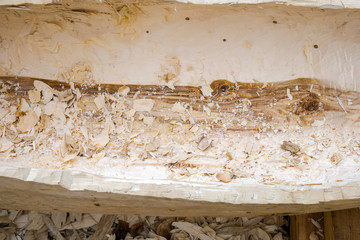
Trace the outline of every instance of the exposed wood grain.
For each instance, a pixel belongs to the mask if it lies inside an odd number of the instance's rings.
[[[17,209],[51,211],[78,212],[91,213],[114,214],[157,216],[227,216],[231,217],[248,216],[258,216],[272,214],[300,214],[323,211],[360,207],[360,199],[337,200],[311,204],[303,204],[284,202],[279,201],[275,204],[269,204],[268,202],[258,203],[253,203],[249,200],[241,204],[233,204],[222,202],[214,202],[181,198],[170,198],[171,193],[167,193],[165,197],[144,196],[133,194],[129,194],[129,190],[125,188],[126,193],[122,193],[101,192],[86,190],[69,190],[59,185],[52,185],[41,183],[18,180],[13,178],[0,177],[0,207],[6,209]],[[162,187],[168,190],[175,187],[174,184],[163,184]],[[246,188],[241,194],[250,196],[254,193]],[[270,188],[264,186],[262,191],[266,196]],[[82,178],[84,182],[89,182],[89,179]],[[180,188],[186,188],[182,184]],[[243,187],[238,189],[239,193]],[[207,188],[204,185],[203,191]],[[280,195],[281,190],[276,194]],[[105,181],[110,184],[109,180]],[[154,189],[151,191],[158,191]]]
[[[349,209],[338,211],[336,211],[332,212],[332,220],[333,222],[335,239],[338,240],[358,240],[360,237],[360,229],[359,225],[360,221],[360,210],[359,208],[355,208],[353,209]]]
[[[344,111],[338,103],[337,97],[344,102],[350,97],[354,105],[360,103],[360,97],[358,92],[341,90],[328,87],[320,83],[314,79],[306,78],[300,78],[292,80],[267,83],[241,83],[243,82],[232,83],[226,80],[216,80],[210,85],[213,90],[212,96],[202,96],[201,87],[187,86],[175,86],[173,90],[166,86],[152,85],[127,85],[130,89],[128,96],[132,98],[136,93],[139,98],[144,97],[152,99],[159,99],[164,102],[169,103],[174,103],[179,101],[192,103],[195,108],[200,108],[205,104],[211,102],[217,102],[221,108],[212,107],[214,111],[231,112],[237,102],[243,99],[249,99],[251,102],[251,107],[256,111],[263,111],[275,98],[277,103],[288,98],[288,88],[294,100],[300,100],[312,93],[316,95],[320,95],[319,101],[323,103],[323,110]],[[16,94],[26,94],[27,91],[33,89],[33,82],[36,80],[41,80],[53,88],[59,90],[71,87],[68,83],[61,82],[53,80],[29,78],[30,77],[16,77],[2,76],[0,81],[20,86],[16,90]],[[73,85],[79,88],[86,94],[92,94],[102,92],[114,93],[123,85],[105,84],[89,86]],[[302,109],[311,113],[315,109]]]
[[[311,221],[311,218],[317,220],[315,219],[320,219],[323,217],[323,213],[313,213],[311,214],[307,214],[291,216],[290,219],[290,239],[293,240],[308,240],[310,235],[312,232],[316,232],[318,230]]]
[[[334,229],[332,217],[332,212],[324,212],[324,234],[325,240],[335,240]]]
[[[177,102],[188,103],[191,109],[200,112],[193,118],[197,121],[209,121],[219,118],[229,118],[227,114],[243,116],[261,117],[265,121],[281,122],[286,121],[297,125],[300,120],[304,126],[310,124],[316,119],[323,118],[325,111],[345,111],[350,114],[360,110],[360,93],[352,91],[344,91],[327,87],[318,82],[315,79],[303,78],[293,80],[269,83],[232,83],[226,80],[216,80],[210,85],[213,91],[211,96],[205,96],[202,94],[201,87],[187,86],[176,86],[173,90],[165,86],[153,85],[126,85],[131,89],[126,98],[131,99],[136,95],[137,98],[146,98],[156,100],[158,108],[151,111],[153,115],[160,118],[164,118],[164,109],[168,108],[168,104],[173,104]],[[83,86],[74,84],[82,93],[83,98],[81,107],[85,110],[97,109],[92,98],[100,92],[106,92],[112,94],[117,92],[122,85],[101,84],[103,85]],[[23,77],[7,77],[0,77],[0,81],[10,84],[7,94],[14,94],[12,98],[18,96],[26,96],[28,91],[34,88],[32,83],[38,79]],[[39,79],[60,92],[71,87],[68,83],[51,80]],[[227,130],[259,130],[262,126],[253,123],[245,128],[239,124],[228,125]],[[348,99],[351,99],[352,105],[346,105],[346,111],[340,103],[347,103]],[[204,107],[211,109],[211,115],[204,114]],[[214,123],[214,127],[221,127],[221,124]],[[241,110],[243,107],[247,108],[245,112]],[[166,114],[172,114],[169,110]]]

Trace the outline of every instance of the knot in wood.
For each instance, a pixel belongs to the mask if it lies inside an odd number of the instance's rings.
[[[314,112],[319,110],[320,106],[320,98],[317,94],[313,93],[309,93],[309,95],[301,99],[300,102],[299,108],[297,109],[296,114],[299,115],[303,113],[304,112]]]
[[[210,86],[212,88],[213,92],[212,91],[213,96],[223,96],[227,95],[230,91],[234,90],[235,86],[235,84],[229,81],[225,80],[216,80],[212,82]]]

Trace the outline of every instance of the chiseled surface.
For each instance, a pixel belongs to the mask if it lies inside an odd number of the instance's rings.
[[[33,169],[12,167],[1,165],[0,205],[4,208],[50,210],[110,213],[175,216],[246,216],[281,213],[288,214],[302,213],[351,208],[360,206],[360,193],[356,190],[360,187],[358,183],[343,183],[336,186],[306,186],[300,187],[253,185],[246,186],[234,184],[196,184],[180,182],[162,181],[133,181],[102,177],[82,172],[54,170],[48,169]]]
[[[194,86],[208,85],[216,79],[226,79],[233,82],[268,82],[281,81],[303,77],[314,78],[334,87],[356,90],[360,90],[360,63],[360,33],[358,29],[360,22],[359,9],[344,9],[340,10],[298,7],[282,5],[265,5],[260,7],[255,5],[198,5],[169,2],[143,5],[126,5],[118,3],[111,5],[95,2],[75,2],[68,7],[61,5],[51,5],[14,8],[0,8],[0,29],[1,35],[0,52],[0,75],[12,75],[36,77],[47,79],[69,80],[75,71],[85,70],[84,76],[79,74],[77,81],[94,80],[99,83],[136,84],[158,84]],[[121,9],[116,14],[114,8]]]

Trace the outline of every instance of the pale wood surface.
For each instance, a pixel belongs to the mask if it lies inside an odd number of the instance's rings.
[[[9,208],[89,212],[99,212],[107,214],[129,214],[179,216],[242,216],[272,214],[276,213],[287,214],[307,213],[342,209],[360,206],[360,200],[359,183],[343,181],[331,184],[317,185],[286,186],[279,184],[274,185],[212,182],[195,182],[144,179],[138,180],[112,178],[71,170],[59,170],[28,168],[17,166],[1,165],[0,171],[2,178],[0,189],[0,207]],[[211,84],[215,94],[206,97],[202,96],[199,87],[177,87],[173,90],[165,87],[153,86],[142,86],[130,85],[129,99],[141,88],[140,96],[154,99],[159,102],[172,103],[178,99],[191,102],[195,108],[201,109],[202,105],[211,102],[218,102],[220,109],[213,109],[216,115],[216,111],[230,112],[236,99],[249,98],[253,103],[251,108],[256,112],[261,110],[265,112],[269,120],[281,119],[287,113],[279,110],[287,107],[295,101],[309,96],[309,88],[313,93],[322,95],[315,102],[321,101],[323,105],[323,110],[303,109],[306,114],[302,116],[312,118],[327,111],[343,111],[336,98],[345,100],[349,97],[354,98],[353,105],[346,107],[349,114],[356,113],[359,101],[358,93],[350,91],[341,91],[321,86],[314,79],[298,79],[290,82],[278,82],[265,87],[261,84],[249,84],[241,83],[233,84],[223,80]],[[17,82],[21,85],[16,91],[9,91],[10,99],[17,97],[26,96],[26,92],[31,89],[34,79],[24,78],[2,77],[3,81]],[[96,88],[82,89],[84,95],[92,98],[100,89]],[[120,87],[115,85],[101,85],[101,91],[114,92]],[[275,94],[278,100],[275,110],[268,111],[268,104]],[[44,81],[52,87],[61,89],[61,83],[54,81]],[[291,89],[294,99],[290,100],[287,94],[287,89]],[[198,116],[198,120],[209,117],[205,113]],[[94,102],[83,107],[90,109],[94,107]],[[260,97],[256,92],[261,92]]]
[[[273,214],[300,214],[323,211],[360,207],[360,194],[353,190],[359,188],[358,183],[323,189],[295,190],[263,185],[245,186],[234,184],[196,184],[164,181],[155,183],[130,181],[101,177],[88,174],[75,174],[68,171],[64,172],[44,169],[37,171],[33,168],[29,173],[29,169],[7,168],[1,167],[2,175],[16,175],[12,177],[1,177],[0,194],[0,207],[8,209],[25,209],[96,213],[111,214],[129,214],[171,216],[251,216]],[[335,195],[327,199],[323,199],[330,193],[339,189],[343,192],[345,198],[339,198]],[[194,198],[196,192],[201,190],[202,194]],[[312,195],[312,199],[306,197]]]

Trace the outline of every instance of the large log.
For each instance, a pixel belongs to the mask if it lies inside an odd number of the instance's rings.
[[[0,147],[0,206],[6,208],[174,216],[245,216],[271,214],[300,214],[359,207],[360,203],[359,179],[360,125],[359,65],[360,53],[359,11],[353,1],[343,1],[345,5],[355,9],[330,9],[327,1],[321,2],[323,8],[298,7],[309,3],[300,1],[288,2],[299,6],[270,5],[196,5],[166,1],[63,1],[45,5],[1,6],[0,11],[1,138]],[[311,6],[316,7],[321,3],[315,2]]]

